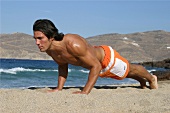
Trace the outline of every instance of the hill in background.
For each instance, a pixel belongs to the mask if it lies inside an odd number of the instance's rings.
[[[1,34],[0,37],[0,58],[6,58],[23,59],[37,59],[41,60],[46,59],[52,59],[47,55],[45,54],[47,53],[40,52],[37,46],[36,46],[34,38],[30,35],[22,33],[14,33],[12,34]]]
[[[88,42],[92,44],[93,45],[109,45],[113,47],[116,50],[123,56],[129,60],[131,62],[137,62],[156,61],[160,61],[170,57],[170,32],[162,31],[163,30],[159,30],[155,31],[141,32],[136,33],[126,34],[119,34],[115,33],[109,34],[100,35],[92,37],[86,38]],[[21,33],[14,33],[12,34],[0,34],[0,58],[5,58],[26,59],[39,59],[43,60],[43,59],[47,60],[51,60],[51,58],[45,53],[39,52],[39,50],[35,43],[35,41],[32,36],[27,34]]]
[[[112,46],[113,48],[119,52],[119,53],[130,61],[133,62],[138,62],[155,61],[159,61],[168,58],[170,58],[170,32],[163,31],[159,30],[155,31],[141,32],[129,34],[116,34],[118,33],[101,35],[97,36],[88,38],[87,39],[91,44],[96,45],[102,45],[104,44]]]

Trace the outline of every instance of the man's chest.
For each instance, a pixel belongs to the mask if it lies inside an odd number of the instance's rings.
[[[62,64],[66,63],[76,65],[81,65],[82,64],[81,60],[77,57],[67,53],[58,54],[54,53],[52,53],[51,56],[58,64]]]

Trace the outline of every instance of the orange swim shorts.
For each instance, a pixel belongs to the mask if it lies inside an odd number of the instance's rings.
[[[105,52],[105,56],[101,64],[102,65],[102,69],[100,74],[98,75],[101,77],[108,77],[120,80],[124,79],[127,75],[129,71],[129,64],[127,60],[121,56],[120,56],[118,52],[117,52],[109,46],[101,45],[103,46],[99,46],[103,48]]]

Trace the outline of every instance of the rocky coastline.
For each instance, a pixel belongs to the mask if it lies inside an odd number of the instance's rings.
[[[164,68],[167,70],[163,71],[152,71],[151,73],[157,76],[158,77],[158,81],[169,80],[170,80],[170,58],[168,58],[162,61],[158,61],[148,62],[138,63],[144,66],[155,67]]]

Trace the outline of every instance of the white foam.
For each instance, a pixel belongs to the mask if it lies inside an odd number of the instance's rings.
[[[17,72],[33,72],[37,71],[41,72],[54,71],[59,71],[57,70],[53,70],[39,69],[26,69],[22,67],[14,67],[16,68],[6,69],[0,69],[0,73],[4,73],[13,74],[17,74]]]
[[[156,71],[156,69],[149,69],[151,70],[147,70],[150,74],[152,71]]]
[[[84,70],[78,70],[84,73],[89,73],[88,69],[87,71],[85,70]]]

